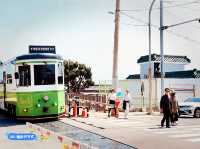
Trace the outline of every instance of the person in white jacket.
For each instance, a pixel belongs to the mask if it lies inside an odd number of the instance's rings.
[[[123,109],[125,110],[124,117],[126,120],[128,117],[129,109],[130,105],[131,95],[128,90],[126,90],[123,102]]]

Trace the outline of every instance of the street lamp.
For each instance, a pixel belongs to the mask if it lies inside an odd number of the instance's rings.
[[[153,6],[156,0],[153,0],[150,6],[149,11],[149,19],[148,23],[149,35],[149,67],[148,71],[149,75],[148,74],[149,78],[149,114],[153,113],[152,112],[152,74],[151,59],[151,14]]]

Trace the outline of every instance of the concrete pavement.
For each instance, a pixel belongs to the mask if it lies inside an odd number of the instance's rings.
[[[200,145],[200,119],[188,118],[180,118],[178,125],[171,128],[160,128],[160,121],[162,117],[159,113],[155,113],[152,115],[146,115],[146,113],[129,113],[129,119],[123,119],[123,113],[120,113],[120,118],[107,118],[107,113],[99,113],[93,112],[95,113],[90,113],[90,118],[74,118],[70,119],[66,118],[62,119],[61,121],[98,134],[105,136],[141,149],[173,149],[181,148],[182,149],[198,149]]]

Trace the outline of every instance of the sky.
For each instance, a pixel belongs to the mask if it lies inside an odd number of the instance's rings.
[[[22,0],[18,1],[8,0],[0,0],[1,3],[0,8],[0,60],[5,61],[11,58],[19,55],[28,53],[28,45],[55,45],[57,53],[61,55],[66,59],[75,60],[92,68],[93,78],[95,82],[112,79],[112,64],[114,41],[114,15],[107,13],[115,10],[115,0],[39,0]],[[130,74],[134,74],[139,73],[139,66],[137,60],[140,56],[148,54],[148,30],[147,26],[148,14],[148,10],[151,0],[121,0],[121,5],[119,39],[119,55],[118,78],[123,80]],[[164,53],[172,55],[181,55],[188,56],[191,60],[191,64],[187,65],[187,69],[200,68],[199,61],[200,51],[200,23],[196,22],[186,24],[171,28],[164,32]],[[200,0],[166,0],[164,3],[164,25],[169,25],[200,17]],[[152,37],[152,53],[160,54],[159,19],[159,0],[156,0],[152,14],[152,22],[153,26]]]

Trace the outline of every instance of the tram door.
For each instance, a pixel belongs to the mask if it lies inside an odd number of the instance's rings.
[[[3,99],[4,99],[3,103],[4,101],[3,106],[4,104],[3,109],[5,107],[6,93],[6,72],[4,70],[3,75]]]

